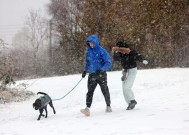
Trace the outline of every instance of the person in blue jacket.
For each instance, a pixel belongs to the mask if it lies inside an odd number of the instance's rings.
[[[107,75],[106,71],[112,66],[112,63],[109,55],[107,51],[103,48],[101,46],[98,39],[97,35],[91,35],[87,37],[86,42],[87,48],[85,56],[84,70],[82,74],[83,79],[85,77],[87,72],[89,72],[88,81],[88,91],[86,95],[86,107],[85,109],[81,109],[81,113],[82,113],[86,116],[90,116],[90,112],[89,108],[90,108],[92,103],[93,97],[94,92],[97,85],[98,84],[99,84],[103,95],[105,99],[106,105],[106,112],[112,112],[112,110],[110,104],[111,104],[110,97],[109,89],[107,85]]]

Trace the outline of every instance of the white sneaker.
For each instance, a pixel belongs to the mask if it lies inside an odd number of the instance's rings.
[[[82,109],[80,110],[81,112],[82,113],[86,116],[90,116],[90,111],[88,107],[84,108],[86,109]]]
[[[109,106],[107,106],[106,111],[107,112],[112,112],[112,108]]]

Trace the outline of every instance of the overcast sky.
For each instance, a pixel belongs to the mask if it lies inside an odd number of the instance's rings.
[[[25,18],[28,13],[29,9],[33,9],[36,10],[40,9],[41,10],[43,15],[47,15],[47,10],[46,6],[49,2],[49,0],[0,0],[0,38],[4,40],[5,42],[10,43],[12,42],[12,38],[15,34],[17,32],[21,29],[24,25]]]

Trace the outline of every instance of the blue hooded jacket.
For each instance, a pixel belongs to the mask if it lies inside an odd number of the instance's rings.
[[[94,46],[93,48],[89,47],[87,48],[86,53],[85,60],[84,71],[89,71],[90,75],[92,73],[96,73],[96,71],[100,71],[99,70],[103,72],[107,71],[112,65],[112,63],[110,57],[108,53],[105,49],[100,46],[97,35],[91,35],[87,37],[86,43],[87,45],[87,42],[92,42]]]

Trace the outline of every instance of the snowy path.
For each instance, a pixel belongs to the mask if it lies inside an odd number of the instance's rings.
[[[189,76],[189,68],[182,69],[180,68],[174,68],[170,69],[139,70],[133,89],[138,103],[135,109],[131,111],[127,111],[125,110],[127,106],[124,100],[121,88],[121,82],[120,80],[121,72],[108,72],[108,81],[111,97],[113,113],[105,113],[105,103],[99,87],[96,90],[94,95],[93,104],[91,108],[91,117],[84,117],[80,112],[81,108],[85,107],[85,97],[87,90],[87,78],[83,79],[76,89],[65,98],[54,102],[54,104],[57,114],[54,115],[51,108],[48,108],[49,116],[47,119],[43,118],[39,121],[36,120],[39,113],[32,108],[32,104],[37,97],[37,96],[25,102],[0,105],[0,135],[39,135],[43,134],[48,135],[127,135],[188,135],[189,133]],[[81,75],[70,75],[70,76],[47,78],[25,81],[34,85],[28,88],[34,92],[43,91],[49,94],[53,99],[58,98],[66,94],[80,79]]]

